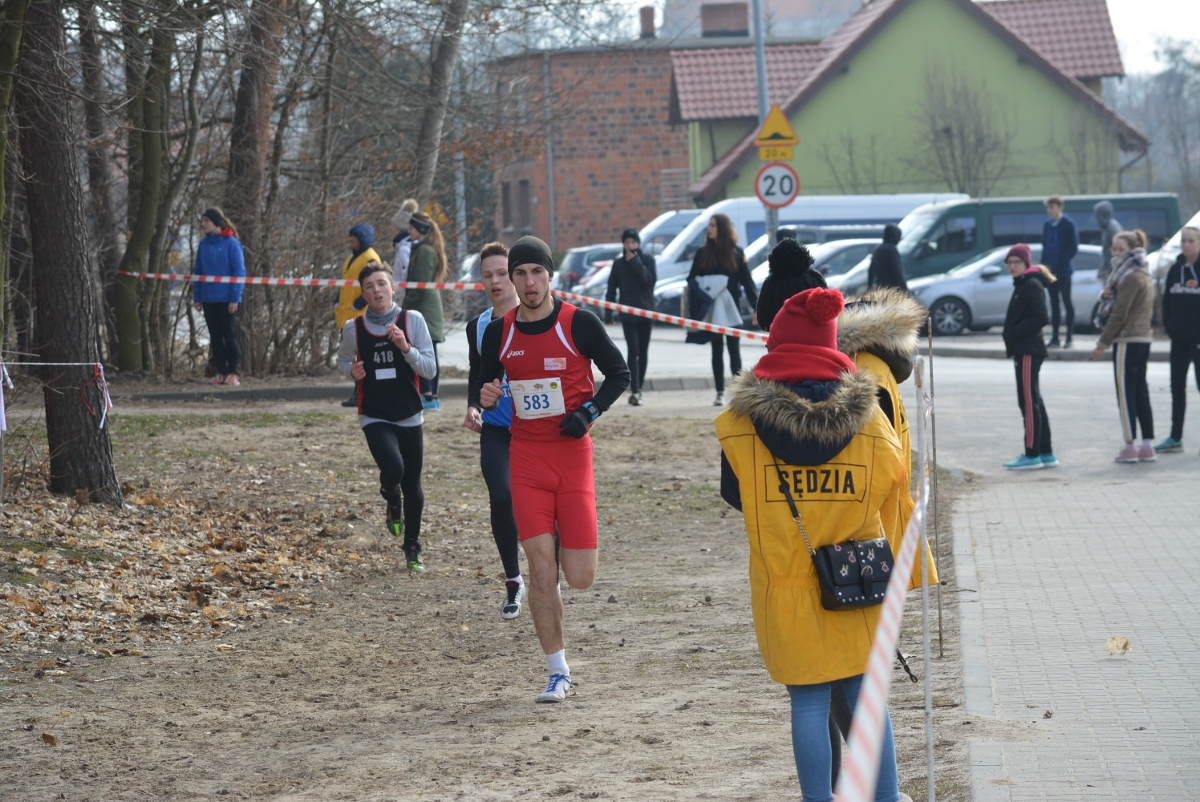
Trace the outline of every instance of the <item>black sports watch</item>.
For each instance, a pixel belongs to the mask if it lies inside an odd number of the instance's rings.
[[[593,422],[601,415],[601,411],[593,401],[589,401],[582,405],[581,409],[587,412],[591,421],[588,422]]]

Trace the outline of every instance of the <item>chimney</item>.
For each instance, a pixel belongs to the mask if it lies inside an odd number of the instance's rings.
[[[749,17],[748,4],[744,2],[726,2],[724,3],[709,3],[701,6],[701,27],[702,37],[749,37]]]
[[[655,9],[650,6],[640,7],[641,32],[640,39],[652,39],[656,37],[655,26]]]

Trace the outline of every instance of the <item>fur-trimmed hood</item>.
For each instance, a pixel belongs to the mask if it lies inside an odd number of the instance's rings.
[[[927,316],[925,308],[901,290],[890,288],[878,288],[870,291],[846,305],[838,321],[838,349],[852,357],[860,351],[869,352],[887,363],[897,382],[902,384],[911,374],[914,354],[918,344],[918,333]]]
[[[834,382],[809,381],[790,386],[780,382],[758,378],[750,372],[742,372],[732,383],[729,407],[732,411],[751,420],[759,437],[773,454],[784,463],[794,465],[820,465],[828,462],[846,447],[855,435],[867,425],[878,407],[876,379],[865,373],[845,372]]]

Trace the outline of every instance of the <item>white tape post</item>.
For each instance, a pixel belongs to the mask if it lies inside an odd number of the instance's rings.
[[[917,385],[918,469],[919,474],[918,495],[913,512],[905,529],[902,544],[887,589],[851,726],[848,742],[848,753],[835,793],[835,802],[872,802],[878,777],[884,722],[894,660],[908,588],[922,536],[929,491],[929,480],[925,450],[921,441],[929,408],[924,402],[921,375],[923,366],[918,362],[913,372]]]

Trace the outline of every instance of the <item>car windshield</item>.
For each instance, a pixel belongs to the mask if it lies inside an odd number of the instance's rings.
[[[943,216],[943,210],[937,209],[926,211],[914,211],[904,218],[899,224],[902,234],[901,239],[897,247],[903,253],[909,253],[915,250],[918,245],[928,234],[931,229]]]

